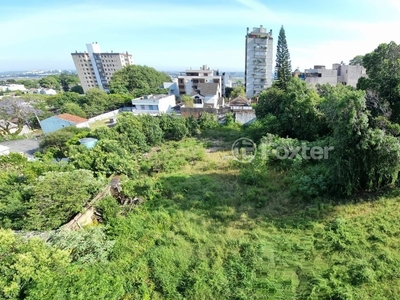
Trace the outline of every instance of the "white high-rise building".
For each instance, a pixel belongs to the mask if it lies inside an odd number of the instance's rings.
[[[261,24],[260,27],[254,27],[252,32],[249,32],[249,28],[247,28],[247,33],[245,39],[246,43],[245,56],[245,84],[246,96],[250,98],[257,95],[262,91],[272,85],[273,77],[273,46],[272,29],[268,33],[266,30]]]
[[[133,65],[133,59],[131,54],[125,53],[113,53],[113,51],[104,53],[101,52],[100,47],[97,43],[86,44],[87,52],[79,52],[71,53],[81,84],[85,93],[88,89],[96,87],[108,92],[109,90],[109,82],[113,73],[127,65]]]

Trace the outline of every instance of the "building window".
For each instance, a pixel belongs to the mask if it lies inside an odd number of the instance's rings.
[[[140,105],[140,109],[143,110],[145,110],[145,105]]]
[[[194,99],[194,104],[202,104],[202,100],[199,96],[195,96]]]

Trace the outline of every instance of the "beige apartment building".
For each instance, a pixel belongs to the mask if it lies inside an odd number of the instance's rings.
[[[184,72],[181,72],[178,77],[178,81],[179,93],[181,95],[185,94],[190,95],[198,90],[198,85],[208,83],[218,83],[218,91],[219,97],[225,95],[225,88],[228,82],[228,75],[224,71],[221,75],[218,70],[216,71],[211,69],[206,65],[204,65],[198,69],[188,69]]]
[[[127,65],[133,65],[133,59],[131,54],[125,53],[101,52],[100,46],[96,43],[86,44],[87,52],[79,52],[71,53],[82,87],[85,93],[91,88],[98,88],[107,92],[109,91],[109,84],[112,74]]]

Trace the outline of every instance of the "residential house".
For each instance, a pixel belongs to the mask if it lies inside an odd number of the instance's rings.
[[[37,89],[37,93],[39,94],[48,95],[55,95],[57,94],[56,90],[49,88],[40,88],[42,89]]]
[[[27,91],[27,90],[23,84],[7,84],[9,85],[0,86],[0,91],[7,92],[16,91],[20,91],[24,92]]]
[[[63,114],[57,115],[56,115],[40,121],[40,124],[42,129],[45,134],[59,130],[66,127],[74,126],[80,128],[89,128],[89,124],[87,119],[81,117],[66,113]]]
[[[175,95],[170,95],[161,94],[157,95],[148,95],[138,98],[132,99],[132,106],[133,106],[132,110],[134,114],[143,114],[158,115],[164,113],[168,113],[166,114],[172,113],[173,109],[172,108],[176,106],[176,100]]]
[[[179,98],[180,96],[178,85],[178,81],[176,80],[173,82],[164,82],[163,84],[163,88],[168,90],[168,94],[171,95],[175,95],[176,98]]]
[[[224,105],[220,102],[224,100],[222,99],[220,92],[220,83],[198,83],[196,91],[195,91],[190,94],[193,99],[195,109],[196,108],[217,108]]]
[[[230,107],[232,111],[241,110],[252,110],[251,101],[249,100],[245,97],[241,96],[237,96],[236,98],[232,99],[229,103],[229,107]]]

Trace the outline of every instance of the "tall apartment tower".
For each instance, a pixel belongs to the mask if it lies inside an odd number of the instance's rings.
[[[273,76],[273,46],[272,29],[268,33],[266,30],[261,24],[260,27],[254,27],[252,32],[249,32],[249,28],[247,28],[247,33],[245,37],[245,84],[246,96],[250,98],[257,95],[266,88],[272,86]]]
[[[79,78],[85,94],[88,89],[96,87],[107,92],[109,91],[109,82],[113,73],[121,69],[127,65],[133,65],[133,59],[131,54],[125,53],[101,52],[100,47],[97,43],[86,44],[87,52],[79,52],[71,53]]]

